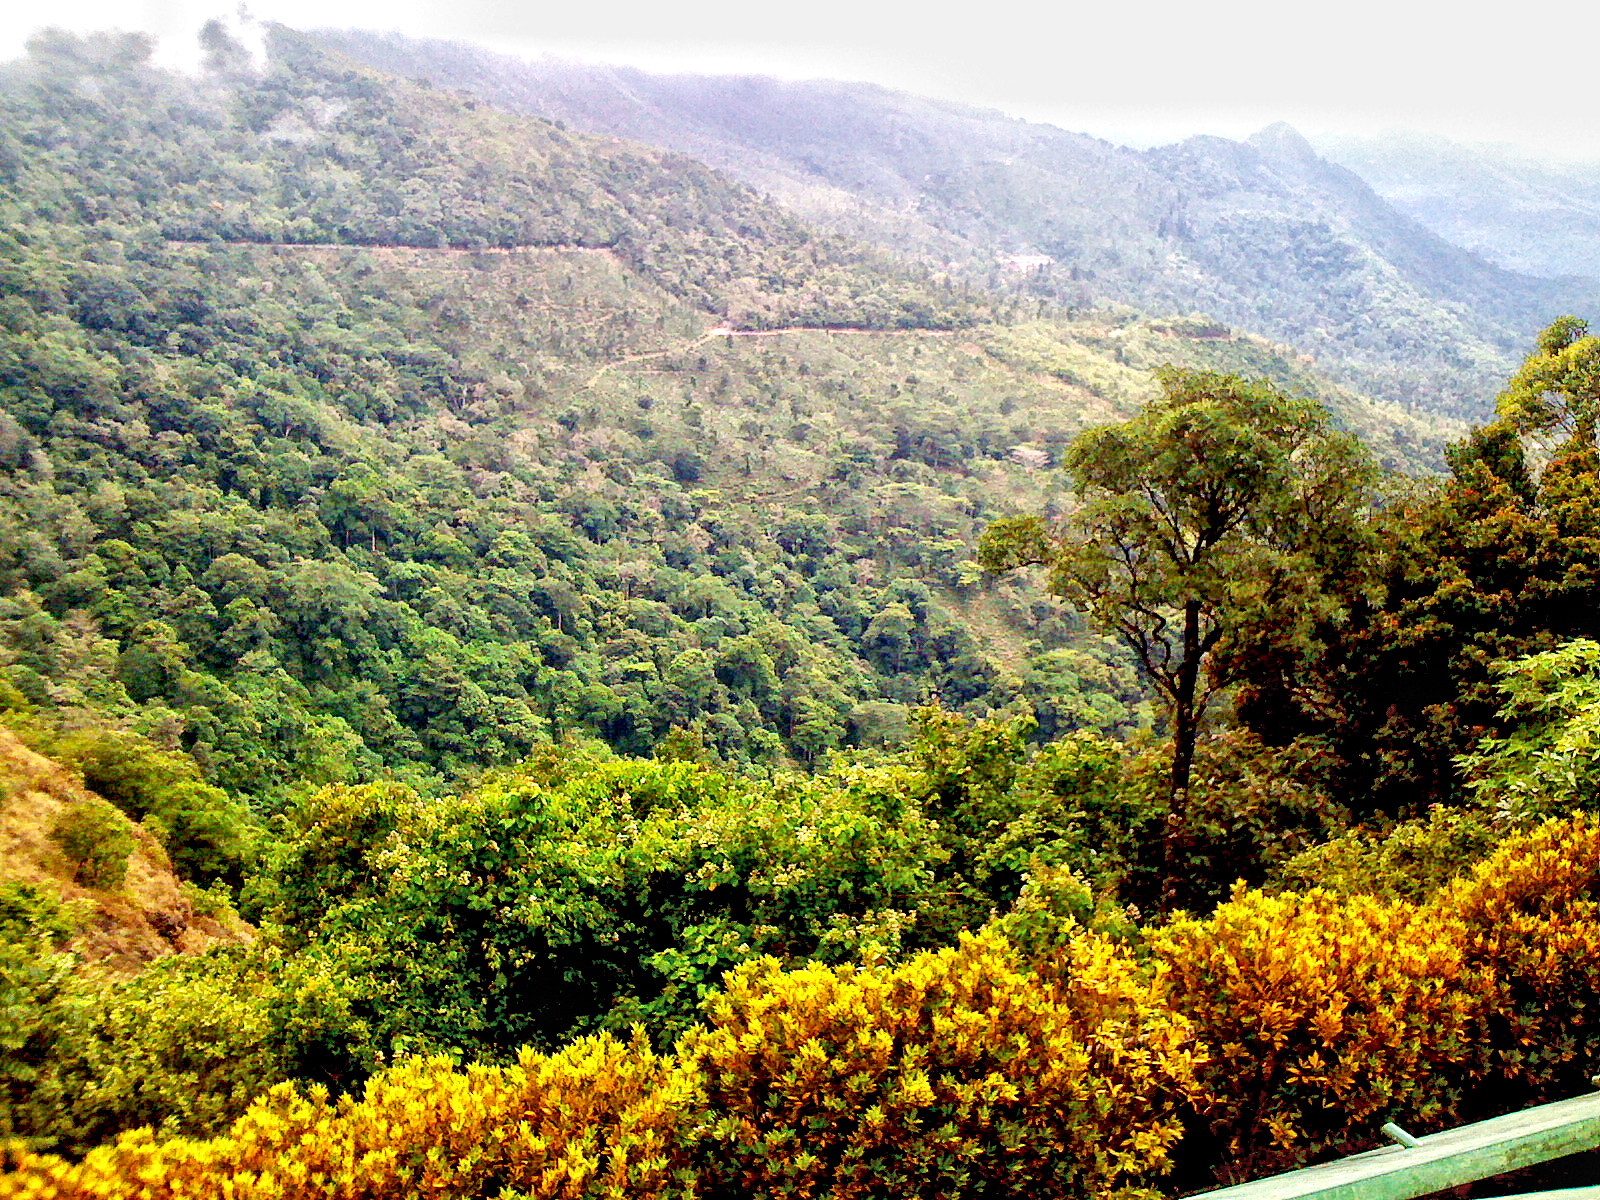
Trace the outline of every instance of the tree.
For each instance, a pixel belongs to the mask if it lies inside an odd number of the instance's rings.
[[[1251,654],[1307,654],[1316,624],[1341,606],[1340,593],[1360,577],[1376,471],[1353,436],[1333,430],[1320,404],[1284,394],[1267,382],[1168,367],[1159,372],[1163,395],[1128,422],[1087,431],[1069,445],[1062,461],[1080,503],[1060,530],[1034,516],[1013,517],[992,524],[981,541],[978,560],[992,573],[1032,564],[1049,567],[1049,589],[1126,642],[1166,705],[1173,744],[1163,851],[1163,905],[1170,902],[1185,835],[1189,782],[1197,735],[1209,701],[1233,680],[1238,664]]]
[[[1587,323],[1573,316],[1561,316],[1538,335],[1536,351],[1528,356],[1497,399],[1498,416],[1525,437],[1554,444],[1571,439],[1587,443],[1594,442],[1596,418],[1600,415],[1600,339],[1588,333]]]
[[[73,867],[73,881],[96,889],[115,889],[122,885],[134,843],[126,818],[112,805],[97,797],[86,796],[65,809],[50,827],[50,836]]]
[[[1315,663],[1256,661],[1233,694],[1236,717],[1271,744],[1312,738],[1327,748],[1322,784],[1359,815],[1421,816],[1431,804],[1461,804],[1471,796],[1458,761],[1489,735],[1510,736],[1517,719],[1506,711],[1495,663],[1552,650],[1564,639],[1593,637],[1595,605],[1600,597],[1600,454],[1594,442],[1594,419],[1600,411],[1600,345],[1575,318],[1560,318],[1547,330],[1498,398],[1499,418],[1446,449],[1450,475],[1412,490],[1374,523],[1378,585],[1318,635],[1324,649]]]

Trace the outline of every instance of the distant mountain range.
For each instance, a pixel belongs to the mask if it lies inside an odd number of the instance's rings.
[[[1465,145],[1434,135],[1399,132],[1375,137],[1318,137],[1316,145],[1322,155],[1358,173],[1390,204],[1443,237],[1507,269],[1550,278],[1579,275],[1600,278],[1600,163],[1559,163],[1536,160],[1513,146]]]
[[[1149,312],[1202,314],[1289,344],[1346,384],[1423,412],[1479,418],[1539,327],[1564,311],[1589,311],[1600,284],[1549,270],[1550,255],[1532,242],[1519,258],[1491,237],[1467,238],[1468,221],[1441,216],[1448,205],[1407,204],[1381,176],[1376,190],[1361,178],[1369,163],[1350,147],[1338,151],[1353,170],[1325,158],[1288,125],[1271,126],[1244,143],[1206,136],[1142,152],[1080,134],[864,84],[676,75],[547,59],[524,61],[465,45],[359,32],[324,32],[323,43],[380,69],[470,93],[494,104],[580,129],[662,146],[695,157],[770,194],[802,217],[894,250],[961,267],[993,286],[1016,286],[1076,306],[1124,304]],[[1573,183],[1561,212],[1577,222],[1580,189]],[[1600,261],[1585,260],[1584,270],[1600,276]],[[1442,182],[1429,195],[1452,195]]]

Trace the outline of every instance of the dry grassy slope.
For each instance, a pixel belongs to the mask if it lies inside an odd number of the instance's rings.
[[[215,944],[248,942],[254,934],[249,926],[232,915],[217,919],[196,914],[173,873],[164,850],[150,834],[130,823],[135,841],[123,886],[103,892],[74,884],[71,869],[47,834],[55,818],[73,802],[89,794],[67,769],[25,747],[9,729],[0,728],[0,878],[39,884],[55,891],[64,903],[81,903],[89,914],[72,945],[84,958],[118,971],[134,971],[155,959],[174,953],[195,954]]]

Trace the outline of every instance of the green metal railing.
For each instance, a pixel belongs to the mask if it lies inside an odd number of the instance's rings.
[[[1407,1200],[1600,1147],[1600,1092],[1549,1104],[1435,1134],[1415,1138],[1391,1123],[1382,1128],[1397,1144],[1323,1164],[1206,1193],[1195,1200]],[[1600,1185],[1529,1194],[1504,1200],[1600,1200]]]

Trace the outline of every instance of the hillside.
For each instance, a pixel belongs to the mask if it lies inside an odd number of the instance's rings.
[[[1319,159],[1293,131],[1275,127],[1242,144],[1209,137],[1141,153],[1063,130],[857,84],[736,77],[669,76],[547,59],[523,62],[471,47],[364,33],[321,32],[323,42],[398,75],[428,79],[506,108],[691,154],[778,198],[793,212],[930,261],[953,262],[994,288],[1024,288],[1071,305],[1123,302],[1150,312],[1197,312],[1295,346],[1344,383],[1423,412],[1475,418],[1532,333],[1561,311],[1583,306],[1593,288],[1555,283],[1491,266],[1388,204],[1352,174]]]
[[[901,739],[910,708],[934,696],[975,714],[1027,703],[1059,722],[1118,728],[1137,685],[1123,653],[1012,583],[988,605],[1009,627],[993,638],[964,621],[965,561],[984,522],[1010,509],[1060,502],[1049,467],[1074,432],[1137,407],[1162,361],[1264,374],[1322,399],[1396,467],[1436,464],[1445,426],[1332,386],[1289,349],[1202,322],[1101,312],[1070,321],[805,228],[746,190],[681,157],[570,132],[374,74],[284,32],[270,72],[186,80],[153,70],[117,41],[52,42],[5,73],[0,130],[14,154],[3,262],[12,298],[0,351],[4,380],[0,662],[33,705],[178,739],[216,785],[271,810],[298,785],[402,773],[423,785],[520,757],[551,738],[592,737],[640,754],[677,728],[715,757],[743,763],[808,762],[839,746]]]
[[[1600,278],[1600,168],[1592,163],[1543,160],[1511,147],[1462,144],[1437,135],[1397,132],[1374,137],[1322,136],[1316,140],[1320,153],[1358,174],[1390,204],[1447,240],[1468,248],[1503,268],[1552,279],[1575,276]]]
[[[347,1200],[745,1197],[1178,1197],[1373,1147],[1386,1120],[1422,1133],[1590,1089],[1600,1065],[1600,642],[1600,339],[1572,316],[1540,329],[1516,373],[1473,387],[1510,348],[1528,283],[1427,236],[1282,126],[1242,144],[1205,138],[1144,154],[869,89],[756,82],[691,154],[389,74],[317,37],[277,28],[259,65],[214,22],[197,75],[158,70],[142,36],[45,34],[0,71],[0,1198]],[[671,97],[730,83],[630,80],[629,111],[677,129]],[[767,183],[738,182],[741,149],[762,141]]]
[[[123,882],[101,888],[82,884],[49,831],[70,807],[96,801],[75,776],[59,764],[28,749],[11,730],[0,725],[0,884],[27,884],[46,890],[57,902],[79,913],[70,945],[83,959],[124,973],[171,954],[195,955],[213,946],[243,944],[250,940],[251,930],[229,912],[196,911],[196,895],[185,892],[160,841],[148,830],[118,817],[132,840]]]

